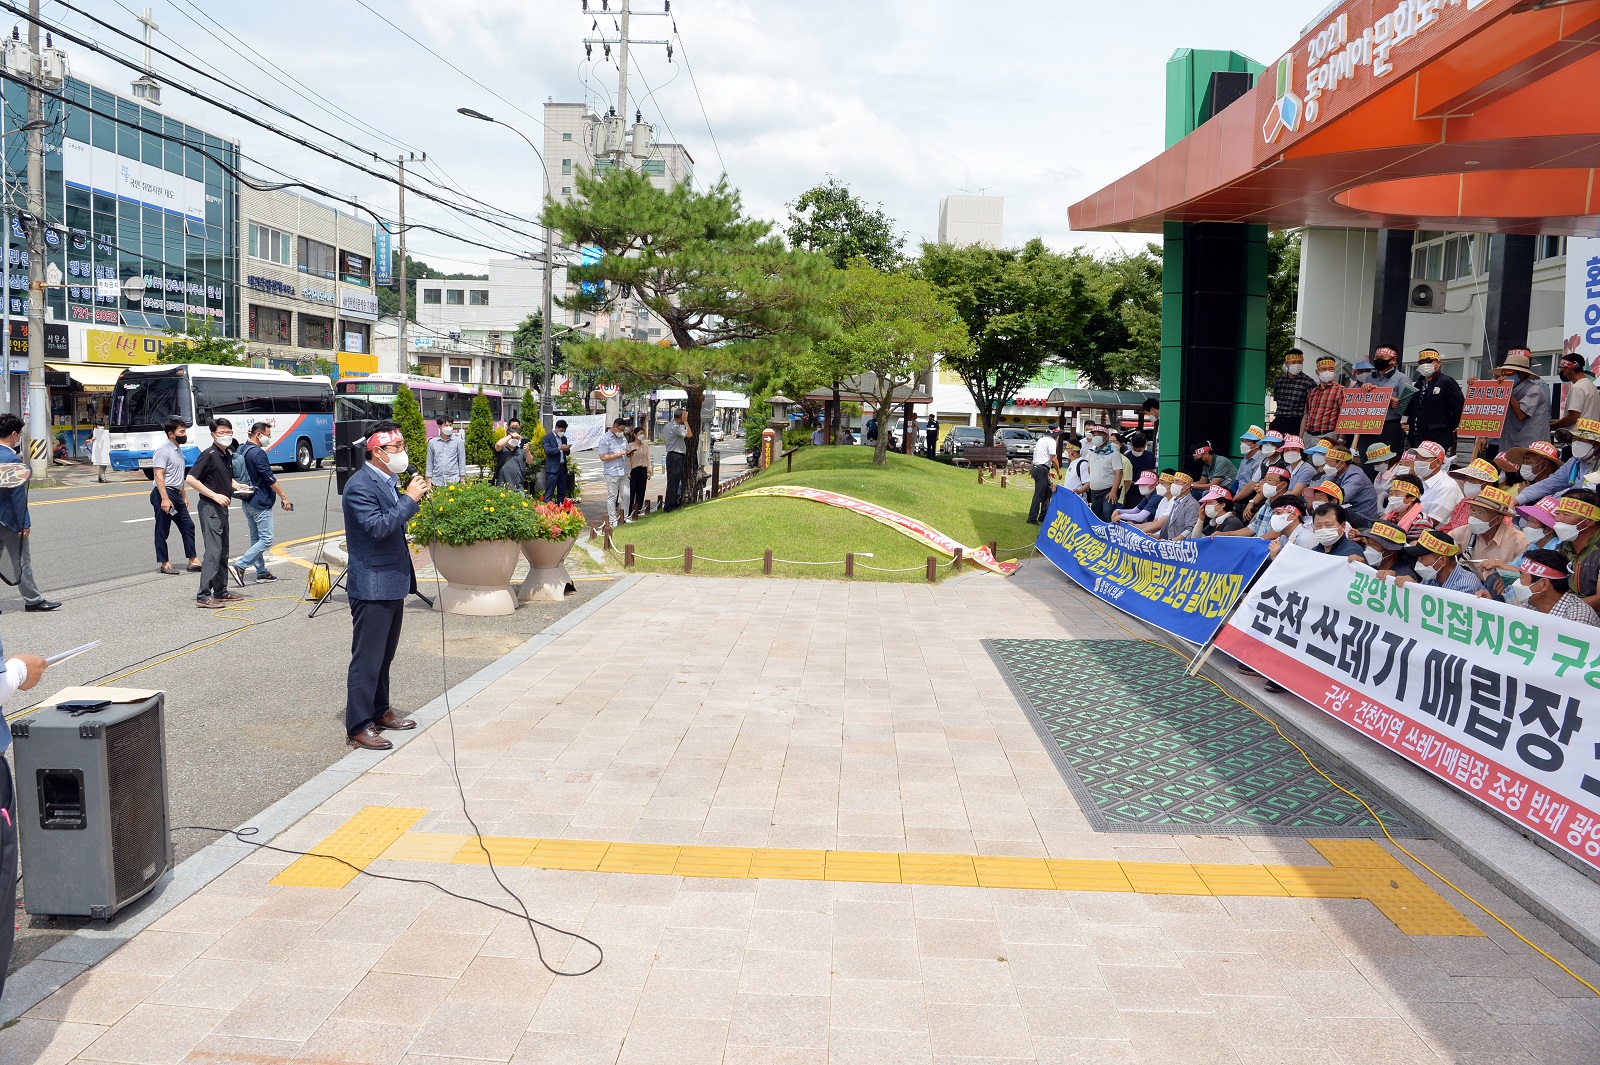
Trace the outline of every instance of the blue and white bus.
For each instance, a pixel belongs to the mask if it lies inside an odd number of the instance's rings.
[[[151,456],[165,438],[162,425],[175,415],[191,423],[183,456],[190,466],[210,443],[209,425],[214,417],[226,417],[233,424],[236,439],[243,439],[251,424],[262,420],[273,425],[268,456],[273,464],[305,470],[319,465],[333,453],[334,392],[331,380],[325,376],[297,376],[281,370],[225,367],[206,364],[176,364],[127,368],[120,374],[113,391],[110,420],[111,468],[124,471],[142,470],[151,478]]]

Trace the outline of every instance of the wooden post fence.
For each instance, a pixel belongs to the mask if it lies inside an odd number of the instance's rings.
[[[688,573],[692,572],[693,558],[692,546],[687,546],[684,550],[684,572]]]
[[[624,546],[624,564],[625,568],[632,568],[635,560],[635,545],[630,543]]]
[[[852,551],[845,554],[845,576],[849,578],[854,576],[855,560],[855,555]]]
[[[937,560],[935,556],[928,556],[926,563],[926,579],[930,582],[935,582],[937,578]]]

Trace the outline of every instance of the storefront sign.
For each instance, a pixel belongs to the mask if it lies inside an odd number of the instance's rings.
[[[274,279],[256,275],[248,275],[246,280],[249,287],[274,295],[295,299],[296,291],[294,286]]]
[[[1035,545],[1048,560],[1086,591],[1112,606],[1190,642],[1203,644],[1215,634],[1247,583],[1268,559],[1268,542],[1256,537],[1228,537],[1174,541],[1154,539],[1125,524],[1102,522],[1076,493],[1058,486]]]
[[[1495,439],[1501,435],[1514,383],[1506,379],[1468,381],[1464,390],[1465,402],[1457,437]]]
[[[373,355],[351,351],[340,351],[338,355],[338,363],[343,376],[364,376],[377,373],[379,369],[377,357]]]
[[[167,171],[76,140],[63,139],[61,153],[65,184],[185,216],[204,224],[207,198],[203,183]]]
[[[1382,433],[1385,421],[1394,392],[1393,388],[1364,387],[1353,387],[1344,389],[1335,431],[1342,434],[1358,434],[1365,435]]]
[[[379,314],[379,304],[376,298],[349,292],[341,294],[339,305],[341,310],[349,316],[376,320]]]
[[[375,284],[382,286],[388,286],[394,283],[392,258],[393,254],[392,245],[393,237],[384,223],[378,223],[375,232]]]
[[[1600,351],[1600,238],[1584,237],[1569,237],[1567,241],[1565,314],[1563,336],[1567,338],[1578,337],[1579,350],[1591,364]]]
[[[333,292],[306,286],[300,288],[300,297],[306,301],[332,306],[336,305],[336,299]]]
[[[44,323],[45,359],[65,361],[69,359],[69,349],[68,328],[65,324]],[[10,325],[10,354],[26,359],[29,355],[28,325],[26,321],[11,320]]]
[[[1291,546],[1283,549],[1217,637],[1217,647],[1374,741],[1598,869],[1600,865],[1600,629],[1487,599],[1413,584],[1398,588],[1365,566]]]
[[[84,331],[86,362],[134,365],[154,364],[166,342],[164,338],[151,337],[125,333],[91,329]]]

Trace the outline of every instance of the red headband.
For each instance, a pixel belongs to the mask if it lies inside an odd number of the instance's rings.
[[[1543,564],[1525,557],[1520,567],[1522,572],[1536,578],[1547,579],[1564,579],[1569,576],[1566,572]]]
[[[398,429],[392,429],[371,434],[367,437],[366,446],[369,451],[375,449],[403,442],[403,433]]]

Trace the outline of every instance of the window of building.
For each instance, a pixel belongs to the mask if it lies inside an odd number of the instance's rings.
[[[1566,237],[1542,235],[1536,238],[1535,249],[1535,261],[1541,261],[1566,255]]]
[[[1481,261],[1480,244],[1476,234],[1458,234],[1450,235],[1433,231],[1421,231],[1413,248],[1412,277],[1439,281],[1449,281],[1461,278],[1471,278],[1482,272],[1484,266]]]
[[[469,291],[469,305],[476,306],[485,306],[489,304],[489,290],[485,289],[473,289]]]
[[[437,378],[441,377],[441,358],[437,356],[418,356],[416,360],[417,372],[422,375]]]
[[[248,306],[248,335],[251,340],[264,343],[292,345],[291,312],[275,308],[252,305]]]
[[[573,140],[573,134],[570,132],[564,132],[562,135],[562,140],[565,142]]]
[[[291,260],[292,238],[290,234],[251,222],[248,227],[248,252],[250,256],[286,266],[292,265]]]
[[[324,350],[333,350],[335,346],[334,341],[334,323],[332,319],[301,313],[300,318],[300,347]]]
[[[446,291],[446,297],[445,301],[447,305],[463,305],[464,301],[464,290],[450,289]]]
[[[466,383],[471,381],[472,360],[468,359],[461,359],[451,358],[449,364],[449,380],[458,383]]]
[[[370,287],[371,279],[372,259],[367,255],[341,250],[338,255],[339,265],[339,279],[344,283],[366,287]]]
[[[641,173],[646,175],[659,176],[665,174],[665,160],[659,159],[651,159],[643,162],[641,166]]]
[[[572,175],[572,161],[569,157],[562,160],[561,171],[562,175]]]
[[[437,305],[441,303],[441,289],[437,288],[424,288],[422,291],[422,303],[426,304]]]
[[[594,165],[594,172],[599,173],[613,169],[616,166],[613,160],[606,158],[596,159]]]
[[[572,188],[569,186],[563,186],[562,189],[562,196],[570,196],[572,192]]]
[[[332,280],[336,277],[337,251],[333,246],[302,236],[297,239],[299,259],[298,269],[302,272]]]
[[[371,323],[341,319],[339,323],[340,351],[362,354],[369,354],[371,350]]]

